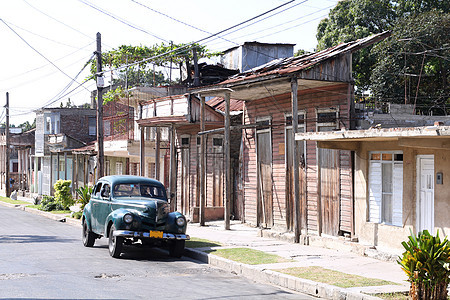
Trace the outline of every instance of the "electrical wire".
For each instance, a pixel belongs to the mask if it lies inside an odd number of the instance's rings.
[[[36,49],[30,44],[21,36],[2,19],[0,17],[0,21],[2,22],[15,34],[26,44],[33,50],[46,60],[62,73],[69,78],[73,80],[73,78],[71,77],[66,73],[50,60]]]
[[[46,64],[41,66],[24,72],[13,76],[9,76],[9,77],[4,79],[0,79],[0,82],[4,81],[8,81],[15,78],[20,77],[27,74],[41,69],[51,64]],[[59,61],[78,52],[79,51],[83,50],[88,47],[92,46],[93,42],[77,50],[55,60],[55,61]],[[44,77],[47,77],[47,75],[44,75]],[[42,78],[41,76],[38,80]]]
[[[28,1],[24,0],[23,0],[25,3],[35,10],[49,18],[55,21],[72,30],[86,37],[91,40],[95,41],[97,39],[90,36],[71,26],[51,16],[39,9],[29,3]],[[110,48],[114,48],[106,44],[102,42],[102,45],[104,45]]]
[[[184,49],[186,49],[194,45],[219,35],[227,31],[252,21],[271,12],[280,8],[297,0],[291,0],[287,2],[280,5],[276,7],[244,21],[213,34],[199,40],[195,41],[173,50],[168,51],[164,53],[147,58],[140,61],[135,62],[121,66],[116,68],[103,71],[101,73],[114,71],[122,69],[142,63],[153,59],[165,56],[169,54],[175,53]],[[85,0],[78,0],[83,1]],[[309,0],[304,0],[307,1]]]
[[[153,37],[166,42],[168,43],[170,42],[161,37],[157,36],[157,35],[146,30],[141,27],[140,27],[129,22],[124,19],[117,16],[85,0],[77,0],[80,2],[104,14],[128,26],[134,29],[145,33]]]

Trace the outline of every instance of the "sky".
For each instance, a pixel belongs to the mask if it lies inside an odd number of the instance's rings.
[[[294,51],[301,49],[313,52],[317,44],[316,33],[318,24],[338,2],[338,0],[247,0],[229,0],[225,1],[207,0],[16,0],[0,0],[0,123],[5,122],[6,91],[9,93],[10,111],[10,123],[17,125],[26,121],[32,123],[35,117],[35,110],[44,107],[59,107],[60,103],[66,104],[69,98],[72,104],[79,105],[90,102],[90,91],[96,89],[95,82],[91,80],[82,84],[89,74],[89,67],[83,68],[91,58],[96,48],[96,34],[100,31],[102,40],[102,51],[107,51],[122,45],[142,45],[149,46],[162,43],[187,43],[197,41],[259,15],[288,2],[290,3],[270,13],[223,33],[218,37],[214,37],[204,40],[200,43],[212,51],[222,51],[249,41],[268,43],[295,43]]]

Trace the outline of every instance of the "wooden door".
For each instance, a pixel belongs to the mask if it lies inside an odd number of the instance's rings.
[[[294,220],[295,216],[294,205],[295,198],[294,197],[294,170],[293,166],[292,131],[291,127],[285,130],[286,136],[285,150],[286,168],[286,221],[287,229],[293,231],[294,229]],[[304,161],[304,141],[297,141],[299,169],[299,192],[298,207],[301,220],[300,228],[306,228],[306,175]],[[299,128],[299,132],[303,132],[303,130]]]
[[[340,154],[339,150],[322,149],[318,148],[319,180],[320,192],[321,220],[321,232],[330,235],[337,236],[339,232],[340,208],[339,202],[340,196]]]
[[[272,155],[271,132],[267,130],[257,131],[257,178],[258,196],[257,200],[258,220],[258,225],[261,226],[270,228],[273,224],[273,193],[272,170]]]
[[[222,143],[223,145],[223,139],[214,137],[213,142],[212,153],[208,155],[212,162],[212,171],[211,169],[212,177],[212,200],[213,206],[218,207],[222,207],[224,199],[224,161],[223,148]]]
[[[417,178],[418,194],[417,219],[418,227],[418,231],[428,230],[432,234],[434,234],[434,157],[431,155],[420,155],[417,159],[417,166],[418,174]]]
[[[181,174],[180,183],[181,183],[180,190],[180,196],[181,212],[186,215],[189,214],[190,203],[189,198],[189,161],[190,163],[189,156],[189,148],[182,148],[180,149],[181,163],[181,169],[180,176]]]

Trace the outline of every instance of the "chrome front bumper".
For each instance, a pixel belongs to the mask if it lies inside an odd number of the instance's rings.
[[[148,232],[142,232],[123,230],[117,230],[113,232],[113,236],[117,236],[129,238],[135,237],[136,238],[150,238],[150,233]],[[185,234],[181,234],[163,233],[163,237],[160,239],[169,240],[189,240],[190,236]],[[160,238],[155,238],[158,239]]]

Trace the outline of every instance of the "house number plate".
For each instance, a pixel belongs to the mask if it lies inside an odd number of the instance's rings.
[[[149,237],[152,238],[163,238],[163,231],[150,231],[149,233]]]

